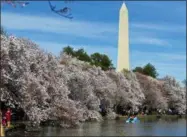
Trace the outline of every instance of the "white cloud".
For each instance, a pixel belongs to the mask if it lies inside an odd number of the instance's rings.
[[[186,31],[186,25],[173,25],[170,23],[162,25],[161,24],[145,23],[139,23],[138,22],[130,24],[131,27],[135,29],[138,29],[151,30],[163,31],[172,32],[185,33]]]
[[[164,61],[182,61],[186,62],[186,54],[185,52],[181,53],[173,53],[157,52],[144,52],[138,51],[134,51],[130,54],[132,54],[132,56],[136,57],[140,56],[138,57],[142,57],[144,58],[156,60],[156,59],[160,60],[161,63],[162,59]]]
[[[143,44],[150,45],[165,46],[172,46],[170,43],[165,40],[157,38],[149,37],[145,37],[139,36],[141,37],[132,37],[132,40],[130,40],[131,45],[132,44]]]
[[[4,27],[11,30],[15,30],[22,31],[22,30],[29,31],[33,31],[29,33],[38,33],[40,32],[51,33],[47,35],[52,35],[52,33],[62,35],[64,34],[66,35],[83,37],[88,38],[94,38],[98,40],[109,41],[116,40],[117,42],[118,30],[118,23],[111,23],[97,22],[83,21],[73,20],[71,21],[67,19],[58,18],[41,16],[37,15],[30,15],[22,14],[7,12],[2,12],[1,17],[1,22]],[[171,44],[166,40],[158,37],[157,34],[155,37],[149,34],[154,32],[144,33],[148,29],[153,29],[161,31],[185,31],[185,27],[181,26],[162,25],[146,23],[136,23],[132,22],[130,27],[132,27],[132,31],[130,28],[130,34],[132,34],[132,37],[130,39],[131,44],[145,44],[150,45],[167,46],[171,46]]]
[[[1,20],[2,25],[6,28],[14,30],[20,30],[35,31],[48,32],[60,34],[70,34],[70,35],[86,37],[91,38],[101,38],[108,34],[115,34],[117,29],[117,26],[115,26],[112,24],[108,24],[100,22],[79,21],[75,20],[71,20],[59,18],[49,17],[41,17],[37,15],[29,15],[6,12],[3,12],[1,16],[2,20]]]
[[[185,53],[181,54],[174,54],[170,53],[172,54],[160,53],[161,54],[157,53],[159,54],[155,54],[163,58],[173,60],[171,61],[175,60],[179,60],[184,61],[186,60],[186,56]]]

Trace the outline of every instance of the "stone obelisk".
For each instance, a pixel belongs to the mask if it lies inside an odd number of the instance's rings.
[[[123,70],[124,69],[130,70],[129,55],[129,35],[128,18],[128,10],[124,2],[123,3],[120,10],[119,21],[119,26],[118,47],[118,54],[117,67],[117,71],[119,72]]]

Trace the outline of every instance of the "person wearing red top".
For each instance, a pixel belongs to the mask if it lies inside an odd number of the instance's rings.
[[[2,124],[5,128],[7,124],[7,122],[6,117],[3,117],[2,122]]]
[[[11,116],[11,112],[10,108],[8,108],[6,114],[5,113],[7,122],[8,125],[8,129],[10,126]]]

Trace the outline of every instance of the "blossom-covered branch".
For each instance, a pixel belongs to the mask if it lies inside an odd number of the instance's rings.
[[[4,4],[2,3],[9,4],[14,7],[16,7],[18,5],[22,7],[24,7],[30,3],[26,1],[23,2],[23,1],[9,0],[2,0],[1,3]]]

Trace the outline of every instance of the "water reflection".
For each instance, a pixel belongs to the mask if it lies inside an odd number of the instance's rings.
[[[44,128],[44,132],[39,135],[46,136],[146,136],[144,135],[149,136],[153,135],[157,136],[161,135],[161,136],[165,135],[178,136],[182,135],[186,135],[186,121],[185,119],[181,119],[170,121],[168,121],[160,119],[161,120],[149,121],[143,121],[139,123],[133,124],[128,124],[123,121],[125,120],[117,121],[114,120],[110,121],[105,121],[100,123],[94,122],[84,123],[80,128],[70,129],[65,129],[50,127]]]
[[[113,120],[101,122],[91,122],[85,123],[80,126],[80,128],[67,129],[63,129],[58,127],[44,127],[42,131],[42,132],[36,134],[39,136],[186,136],[186,119],[175,119],[171,120],[157,119],[145,119],[140,121],[140,123],[133,124],[129,124],[125,123],[125,120],[117,120],[119,121]],[[36,135],[32,133],[31,133],[31,135]]]

